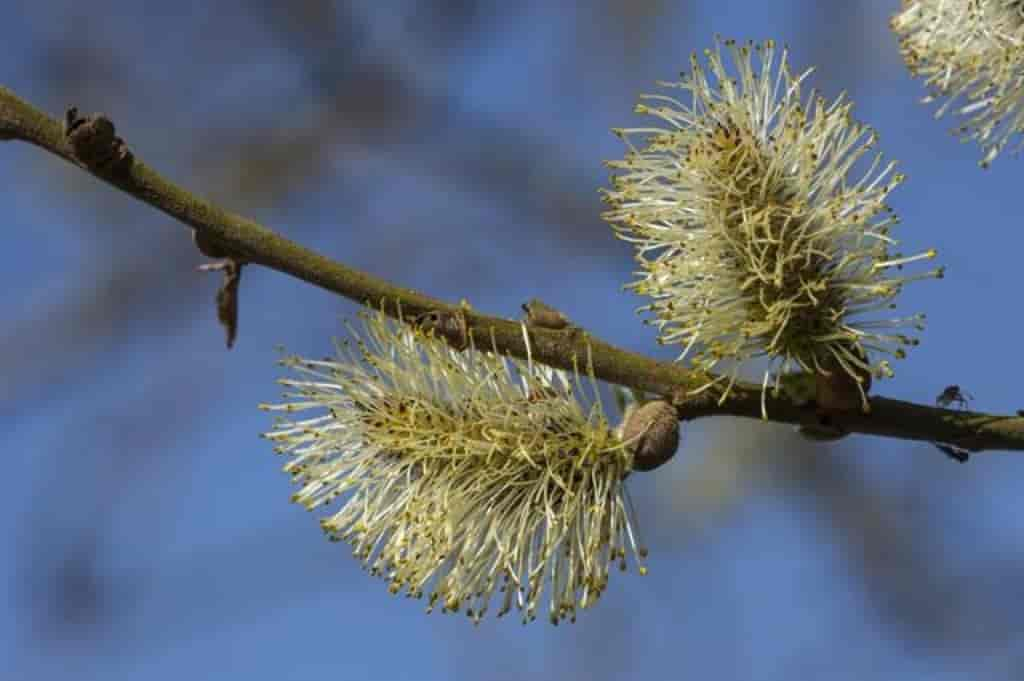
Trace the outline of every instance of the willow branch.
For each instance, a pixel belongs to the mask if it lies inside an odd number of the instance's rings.
[[[463,316],[466,330],[478,347],[493,348],[500,354],[526,359],[528,350],[522,322],[487,315],[460,304],[451,304],[348,267],[298,244],[249,219],[220,208],[168,180],[130,153],[106,119],[88,119],[94,130],[79,126],[73,109],[64,125],[0,86],[0,140],[20,140],[40,147],[193,228],[201,239],[237,261],[258,264],[289,275],[395,317],[407,319],[430,313]],[[564,328],[529,327],[529,352],[535,361],[566,370],[591,368],[600,380],[671,398],[683,420],[719,414],[761,419],[761,386],[739,384],[721,404],[709,394],[693,395],[693,390],[707,381],[684,366],[655,360],[617,347],[571,325]],[[910,440],[945,442],[971,450],[1024,450],[1024,418],[946,409],[872,396],[870,414],[843,413],[838,424],[847,431]],[[767,397],[768,420],[793,424],[813,424],[818,419],[813,406],[798,406],[784,397]]]

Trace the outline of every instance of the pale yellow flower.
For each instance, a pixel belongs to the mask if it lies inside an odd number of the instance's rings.
[[[913,75],[921,77],[930,91],[924,102],[945,100],[935,115],[940,116],[950,110],[963,117],[964,123],[954,131],[965,139],[977,139],[983,150],[982,166],[988,166],[1013,137],[1024,129],[1024,3],[1019,0],[903,0],[901,11],[892,18],[891,27],[900,39],[900,46],[905,62]]]
[[[374,313],[368,316],[354,343],[342,344],[337,360],[315,361],[292,357],[283,362],[301,377],[281,381],[288,389],[286,404],[263,407],[284,414],[267,437],[290,459],[285,468],[300,487],[293,500],[311,509],[336,503],[320,524],[332,539],[347,541],[371,573],[389,579],[392,593],[403,592],[449,612],[462,611],[478,622],[496,601],[499,615],[518,608],[525,621],[532,620],[546,592],[549,618],[555,623],[594,603],[608,585],[610,564],[626,567],[627,553],[640,565],[645,552],[637,542],[623,486],[634,457],[606,421],[595,389],[587,404],[577,398],[585,386],[578,376],[470,348],[460,353],[441,340]],[[309,409],[319,413],[309,418],[292,421],[291,414]]]
[[[933,250],[907,257],[890,251],[899,243],[889,234],[898,221],[884,200],[903,178],[873,150],[877,134],[851,117],[852,104],[841,96],[831,103],[812,93],[804,99],[800,91],[809,71],[794,76],[785,50],[779,51],[772,42],[755,45],[721,41],[705,53],[706,68],[694,54],[690,73],[662,86],[679,94],[645,95],[635,110],[656,120],[649,126],[616,131],[629,147],[624,160],[607,163],[618,172],[605,196],[610,208],[605,214],[621,238],[634,244],[642,270],[632,289],[654,300],[641,310],[653,311],[661,343],[682,345],[680,357],[709,372],[727,369],[718,379],[724,400],[743,363],[762,356],[770,359],[763,383],[795,370],[828,374],[835,366],[863,384],[865,375],[891,375],[885,355],[900,357],[916,340],[898,331],[904,327],[921,328],[923,315],[876,319],[871,313],[889,312],[903,284],[916,279],[941,276],[941,269],[909,276],[900,273],[903,265],[935,256]],[[735,74],[728,70],[722,46],[734,63]]]

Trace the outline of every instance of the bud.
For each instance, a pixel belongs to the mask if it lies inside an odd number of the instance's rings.
[[[638,405],[634,403],[629,406],[619,427],[619,437],[630,446],[634,454],[633,469],[640,471],[650,471],[666,463],[675,455],[680,443],[679,420],[677,410],[669,403],[661,400],[657,400]]]
[[[863,351],[856,351],[856,355],[852,352],[843,357],[832,357],[821,362],[815,373],[816,387],[815,404],[821,413],[848,411],[862,409],[864,413],[870,413],[870,404],[868,396],[872,383],[870,367],[865,363]]]
[[[522,305],[522,308],[525,314],[527,324],[533,327],[557,330],[566,329],[570,324],[569,319],[560,311],[553,307],[537,299],[532,299]]]
[[[443,339],[453,348],[458,351],[465,350],[469,345],[469,334],[465,314],[460,310],[451,311],[445,310],[433,310],[422,314],[415,318],[414,325],[420,329]]]

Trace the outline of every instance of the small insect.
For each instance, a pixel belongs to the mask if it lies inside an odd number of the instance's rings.
[[[974,399],[971,394],[961,389],[959,385],[954,384],[946,387],[936,398],[935,402],[937,406],[948,407],[955,405],[962,410],[967,408],[970,401]]]

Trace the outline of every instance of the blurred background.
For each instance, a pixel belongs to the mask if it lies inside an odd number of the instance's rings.
[[[856,436],[833,445],[809,446],[786,427],[732,419],[706,419],[686,426],[681,454],[668,467],[629,481],[651,557],[649,576],[617,575],[605,597],[573,626],[522,625],[513,617],[473,627],[465,618],[423,614],[421,604],[388,596],[385,583],[364,574],[344,546],[327,544],[311,515],[287,502],[292,488],[267,443],[256,438],[270,423],[255,405],[278,398],[275,346],[314,356],[326,354],[352,304],[273,272],[250,267],[242,278],[240,340],[228,353],[212,304],[220,276],[195,272],[202,261],[185,227],[34,148],[14,143],[0,146],[0,201],[7,243],[0,251],[0,442],[6,466],[0,504],[0,677],[7,679],[497,679],[1024,679],[1024,523],[1019,502],[1024,458],[993,452],[959,466],[929,445]],[[1020,389],[1020,161],[1004,156],[983,173],[976,144],[960,145],[918,100],[923,88],[906,74],[886,22],[898,2],[592,0],[588,2],[467,0],[360,2],[81,3],[45,0],[2,7],[0,82],[58,117],[67,105],[110,114],[136,153],[177,182],[349,264],[434,295],[510,316],[535,295],[569,313],[575,321],[622,346],[668,358],[632,312],[641,301],[619,290],[631,277],[630,251],[599,218],[604,160],[624,154],[608,128],[638,124],[631,106],[658,79],[672,79],[716,34],[789,43],[795,68],[818,67],[810,82],[831,98],[845,89],[910,179],[892,195],[907,252],[937,247],[948,278],[908,287],[900,308],[930,315],[922,344],[878,393],[928,403],[948,384],[961,384],[979,409],[1007,413],[1024,406]]]

